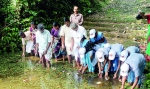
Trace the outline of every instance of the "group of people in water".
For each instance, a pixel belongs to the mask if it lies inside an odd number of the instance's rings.
[[[146,59],[144,55],[140,53],[140,50],[138,46],[130,46],[126,48],[121,44],[120,43],[110,44],[107,41],[107,40],[103,34],[103,33],[98,31],[92,28],[89,32],[89,39],[88,39],[86,30],[82,25],[83,21],[83,17],[82,14],[78,13],[78,8],[76,5],[74,8],[74,12],[70,17],[70,21],[69,19],[65,17],[64,20],[64,25],[62,26],[56,22],[54,24],[53,22],[53,27],[51,31],[49,31],[45,29],[43,24],[41,23],[37,25],[37,30],[35,27],[35,23],[31,21],[31,25],[28,31],[24,32],[22,31],[21,30],[19,34],[22,38],[23,51],[22,56],[25,56],[25,52],[30,53],[34,51],[35,55],[39,55],[40,59],[39,63],[43,64],[44,67],[50,68],[51,64],[50,61],[52,57],[53,54],[54,56],[56,61],[61,58],[64,60],[66,55],[69,63],[72,63],[72,60],[75,60],[77,68],[79,73],[84,74],[86,70],[88,70],[88,72],[94,73],[97,69],[98,73],[98,77],[100,78],[104,78],[103,77],[107,80],[109,80],[110,76],[110,74],[113,74],[113,79],[118,78],[118,80],[122,82],[122,85],[120,89],[124,89],[125,84],[126,80],[132,87],[130,88],[133,89],[136,87],[140,87],[141,82],[141,78],[143,74],[146,63]],[[24,42],[27,41],[27,43]]]

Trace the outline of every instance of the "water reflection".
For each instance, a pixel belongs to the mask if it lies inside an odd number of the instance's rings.
[[[76,71],[74,71],[73,74],[74,80],[76,81],[76,85],[75,88],[78,89],[78,88],[76,88],[78,86],[78,84],[82,84],[84,78],[84,80],[87,80],[88,85],[95,87],[97,89],[119,89],[121,84],[121,82],[120,82],[116,79],[104,80],[106,79],[101,79],[97,77],[91,76],[87,76],[81,75]]]
[[[9,86],[11,86],[15,89],[26,89],[27,86],[28,88],[29,89],[119,89],[119,88],[121,84],[117,79],[113,80],[115,79],[106,80],[104,79],[99,79],[98,77],[93,74],[86,74],[82,75],[77,72],[78,71],[73,70],[72,65],[68,65],[67,63],[61,62],[57,63],[53,63],[53,68],[55,65],[56,69],[56,70],[49,69],[51,70],[49,71],[45,70],[41,65],[41,67],[36,65],[36,62],[30,60],[26,60],[28,68],[22,75],[17,77],[13,77],[9,79],[3,80],[3,82],[0,82],[0,89],[7,89],[5,88],[1,88],[7,85],[6,84]],[[91,88],[87,88],[84,86],[87,86]],[[12,89],[12,88],[7,88],[8,89]]]
[[[75,82],[81,84],[82,82],[82,76],[76,71],[74,71],[73,74]]]

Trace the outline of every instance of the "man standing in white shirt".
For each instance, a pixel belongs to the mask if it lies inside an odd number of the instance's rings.
[[[66,47],[67,54],[68,56],[67,55],[68,59],[68,62],[71,63],[72,50],[71,49],[71,36],[70,32],[71,34],[70,22],[68,18],[64,18],[64,20],[65,24],[61,27],[60,33],[62,45],[62,49],[65,49]]]
[[[72,36],[71,42],[72,46],[71,44],[71,50],[73,50],[73,55],[76,56],[77,53],[78,55],[78,50],[76,49],[79,49],[79,45],[76,39],[77,39],[77,36],[80,36],[78,35],[83,36],[86,38],[87,36],[85,28],[76,24],[77,23],[71,23],[70,28],[71,26],[72,31],[71,29],[71,38]],[[78,57],[75,57],[76,62],[76,63],[79,68],[79,64]]]
[[[48,30],[44,29],[44,25],[40,23],[40,25],[39,23],[37,27],[39,31],[36,35],[36,50],[38,50],[36,53],[37,54],[39,50],[40,59],[40,62],[42,62],[43,66],[46,67],[46,65],[49,70],[50,66],[50,60],[52,56],[51,53],[52,52],[51,47],[51,43],[52,41],[50,33]]]

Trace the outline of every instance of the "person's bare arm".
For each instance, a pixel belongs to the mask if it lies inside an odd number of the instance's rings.
[[[122,85],[120,89],[124,89],[125,84],[127,77],[128,76],[123,76],[122,79]]]
[[[118,66],[113,78],[116,78],[119,70],[120,69],[121,61],[119,59],[118,64]]]
[[[22,47],[22,55],[24,58],[25,54],[25,44],[23,44]]]
[[[72,22],[72,14],[70,17],[70,22]]]
[[[105,66],[107,62],[107,60],[105,58],[103,65]]]
[[[36,43],[36,51],[35,56],[37,56],[39,48],[39,43]]]
[[[47,52],[51,44],[51,42],[48,42],[47,47],[46,45],[46,49],[43,54],[45,54],[43,55],[47,54]]]
[[[52,36],[52,45],[54,42],[54,36]]]
[[[25,40],[26,39],[22,38],[22,57],[25,57]]]
[[[109,71],[111,66],[111,60],[108,60],[108,67],[107,71]]]
[[[72,36],[71,41],[71,49],[69,50],[73,50],[74,42],[74,38]]]
[[[132,89],[134,89],[136,86],[138,82],[139,78],[140,77],[135,77],[134,83],[133,84],[131,88]]]
[[[81,18],[79,24],[80,25],[84,24],[83,23],[83,15],[81,15]]]
[[[102,63],[98,62],[99,74],[101,73],[101,64]]]
[[[65,47],[65,37],[63,36],[61,36],[61,39],[62,49],[66,48]]]
[[[100,43],[104,42],[105,40],[104,36],[99,42]]]
[[[78,71],[78,72],[82,72],[83,66],[84,68],[83,64],[82,64]]]
[[[145,15],[141,13],[139,14],[145,19],[146,19],[146,15]]]
[[[84,74],[85,70],[89,67],[86,65],[87,66],[83,67],[82,74]]]

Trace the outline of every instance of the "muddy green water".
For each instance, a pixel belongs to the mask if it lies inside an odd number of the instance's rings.
[[[33,57],[29,57],[31,58],[22,59],[24,60],[22,61],[27,63],[27,68],[25,69],[23,74],[16,76],[12,76],[4,79],[0,79],[0,89],[119,89],[121,83],[117,80],[111,80],[111,79],[107,81],[103,79],[100,79],[96,76],[98,75],[91,74],[87,74],[81,75],[77,73],[77,69],[73,68],[72,64],[68,64],[68,62],[60,62],[62,61],[56,62],[52,61],[52,66],[50,70],[47,70],[37,63],[39,59],[40,58]],[[99,82],[99,84],[96,83]]]

